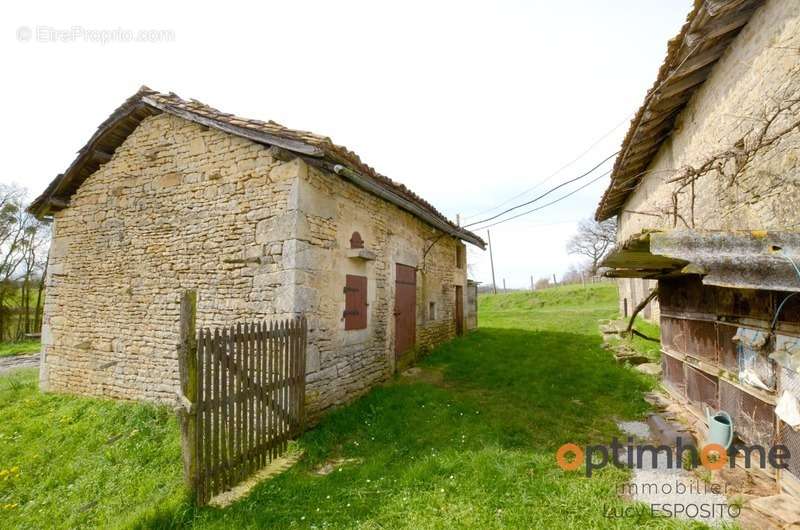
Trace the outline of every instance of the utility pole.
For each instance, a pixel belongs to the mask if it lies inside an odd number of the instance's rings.
[[[503,291],[504,293],[507,292],[506,286],[506,282],[504,277],[503,282]]]
[[[487,237],[490,255],[490,260],[492,276],[492,282],[493,294],[497,294],[496,284],[495,279],[495,274],[493,262],[493,257],[491,239],[489,230],[487,230]]]
[[[532,274],[530,277],[530,281],[531,291],[533,291],[535,290],[534,283],[534,279]]]
[[[556,276],[557,275],[553,274],[553,283],[554,285],[558,285],[557,283]]]

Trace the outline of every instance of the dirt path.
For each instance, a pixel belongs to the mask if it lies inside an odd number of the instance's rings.
[[[38,367],[40,357],[40,353],[34,353],[8,357],[0,358],[0,374],[3,374],[18,368]]]

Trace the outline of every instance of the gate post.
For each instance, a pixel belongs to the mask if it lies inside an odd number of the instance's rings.
[[[197,381],[197,358],[196,315],[197,293],[193,290],[187,290],[182,295],[180,303],[180,310],[178,356],[180,387],[178,394],[179,405],[176,411],[178,415],[181,431],[181,440],[184,471],[184,479],[187,487],[191,490],[193,497],[196,493],[197,483],[197,439],[196,406],[198,394]]]

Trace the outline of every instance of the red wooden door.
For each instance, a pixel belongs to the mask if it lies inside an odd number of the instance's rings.
[[[463,306],[463,286],[455,286],[455,314],[456,334],[460,336],[463,334],[464,321]]]
[[[395,307],[394,311],[395,323],[395,350],[396,358],[400,358],[403,354],[412,349],[415,343],[416,321],[416,268],[396,263],[396,270]]]

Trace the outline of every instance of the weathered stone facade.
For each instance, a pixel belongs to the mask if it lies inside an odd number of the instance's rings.
[[[298,175],[299,216],[295,269],[286,269],[285,274],[294,275],[297,288],[295,311],[305,311],[310,320],[307,374],[307,398],[311,408],[321,410],[345,402],[389,376],[395,369],[394,338],[395,263],[417,267],[417,290],[416,345],[423,350],[455,336],[455,285],[466,286],[466,267],[456,268],[456,249],[462,244],[450,236],[439,238],[440,232],[394,206],[325,171],[300,164]],[[368,316],[366,329],[345,331],[342,316],[345,307],[342,291],[347,273],[367,276]],[[367,249],[375,254],[375,260],[365,260],[348,257],[351,234],[358,231]],[[437,306],[436,320],[429,320],[427,309],[431,301]],[[435,242],[423,260],[425,251]]]
[[[647,297],[653,289],[657,288],[657,281],[638,278],[621,278],[617,280],[619,299],[619,313],[625,317],[631,316],[635,307]],[[660,318],[660,309],[657,297],[644,307],[639,316],[648,321],[658,323]]]
[[[767,0],[763,3],[697,2],[683,31],[670,45],[667,60],[625,140],[608,189],[598,209],[598,219],[619,214],[618,246],[606,262],[621,285],[621,297],[639,297],[645,278],[658,279],[663,385],[695,414],[699,442],[706,443],[705,409],[727,411],[737,438],[748,444],[797,444],[800,437],[775,407],[779,400],[799,398],[796,366],[789,362],[800,340],[795,266],[800,190],[800,3],[793,0]],[[784,470],[764,469],[776,475],[783,489],[800,495],[800,465]],[[637,126],[649,121],[644,130],[639,136]],[[706,48],[692,56],[701,44]]]
[[[309,319],[309,341],[306,370],[308,411],[312,416],[358,395],[394,372],[394,263],[417,267],[417,344],[426,348],[455,335],[455,285],[466,285],[466,267],[457,268],[455,254],[461,242],[438,231],[414,216],[327,171],[307,165],[302,159],[277,160],[269,147],[165,113],[146,118],[116,150],[112,158],[82,183],[66,208],[54,213],[53,240],[49,261],[43,333],[42,387],[48,390],[167,402],[174,401],[178,384],[177,357],[179,298],[184,289],[198,290],[198,326],[212,328],[246,320],[280,318],[305,313]],[[367,329],[344,331],[344,277],[349,273],[368,277],[369,312]],[[347,257],[351,232],[359,230],[374,261]],[[428,304],[433,300],[438,308],[435,321],[428,321]]]
[[[715,230],[757,229],[762,230],[798,230],[800,226],[796,205],[800,199],[800,166],[797,159],[800,134],[796,129],[773,144],[757,149],[758,137],[767,119],[775,115],[778,107],[800,99],[800,3],[794,0],[768,0],[752,17],[715,65],[708,78],[697,90],[679,115],[671,135],[664,141],[642,180],[628,198],[619,218],[618,240],[623,241],[647,228],[688,228]],[[726,162],[721,171],[713,171],[697,178],[692,186],[685,186],[673,204],[673,193],[681,184],[670,181],[688,166],[697,168],[717,153],[736,148],[741,149],[741,156]],[[771,137],[798,119],[795,110],[780,114],[769,126],[766,137]],[[754,156],[743,165],[748,155]]]

